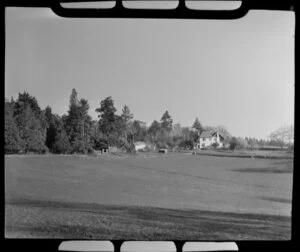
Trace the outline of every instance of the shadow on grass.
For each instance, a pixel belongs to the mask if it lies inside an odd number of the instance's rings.
[[[236,169],[232,169],[232,171],[242,172],[255,173],[293,173],[293,164],[294,164],[292,160],[288,160],[284,162],[277,162],[273,165],[275,166],[268,167],[256,168],[248,168]]]
[[[241,158],[245,158],[266,159],[270,159],[287,160],[291,160],[295,157],[293,153],[285,152],[284,153],[276,151],[239,151],[219,150],[202,150],[196,152],[197,155],[210,156],[222,157]]]
[[[177,210],[162,208],[134,206],[124,206],[76,203],[54,202],[25,199],[11,199],[6,201],[5,212],[6,221],[5,226],[5,231],[6,237],[31,238],[106,239],[157,240],[267,240],[276,239],[281,240],[290,239],[291,231],[291,217],[256,214],[227,213],[223,212],[194,210]]]
[[[273,197],[261,197],[261,199],[262,199],[275,202],[286,203],[292,203],[292,199],[279,198]]]

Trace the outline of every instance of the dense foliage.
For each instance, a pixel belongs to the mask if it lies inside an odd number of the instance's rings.
[[[179,123],[173,124],[172,116],[166,110],[162,115],[160,120],[154,120],[148,128],[145,123],[134,118],[134,114],[130,110],[128,105],[124,105],[121,114],[117,114],[112,97],[107,97],[100,101],[99,107],[94,110],[98,113],[98,120],[93,120],[88,112],[90,107],[87,99],[79,98],[76,90],[72,89],[69,101],[69,108],[66,114],[61,116],[53,113],[51,107],[47,106],[44,110],[41,109],[36,98],[32,96],[27,92],[19,93],[17,99],[5,100],[5,153],[45,153],[50,152],[59,154],[78,153],[88,153],[113,146],[131,153],[135,152],[135,142],[142,141],[147,143],[147,149],[151,150],[155,150],[159,148],[178,149],[193,149],[197,143],[202,132],[208,130],[218,130],[224,138],[227,146],[232,150],[239,149],[258,149],[269,145],[282,147],[288,144],[292,150],[293,145],[293,127],[282,127],[271,134],[269,141],[252,138],[240,138],[232,137],[224,126],[211,127],[202,125],[197,117],[191,127],[182,127]],[[218,144],[214,144],[213,148],[217,148]]]

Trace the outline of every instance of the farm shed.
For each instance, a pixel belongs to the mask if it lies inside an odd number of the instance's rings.
[[[135,149],[136,151],[143,150],[145,149],[146,145],[146,143],[141,141],[137,142],[134,143]]]

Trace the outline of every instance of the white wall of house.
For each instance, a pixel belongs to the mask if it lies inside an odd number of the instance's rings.
[[[136,151],[140,150],[145,149],[146,145],[146,143],[142,142],[136,142],[135,144],[134,142],[135,148]]]
[[[223,146],[223,142],[222,142],[218,132],[213,136],[209,137],[204,137],[206,138],[200,137],[199,139],[199,143],[197,147],[201,149],[202,148],[208,147],[212,145],[213,143],[217,142],[219,144],[218,148],[224,147]]]

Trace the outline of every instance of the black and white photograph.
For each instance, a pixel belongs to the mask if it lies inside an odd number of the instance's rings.
[[[291,226],[294,158],[295,50],[295,13],[291,11],[271,10],[251,10],[243,17],[231,20],[197,19],[129,18],[68,18],[57,15],[51,8],[7,7],[5,11],[5,168],[5,232],[5,238],[40,238],[118,240],[218,240],[291,240]],[[76,3],[65,3],[65,7],[76,8]]]

